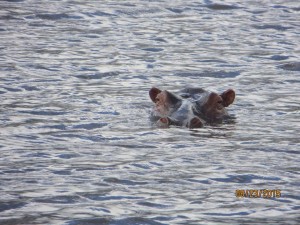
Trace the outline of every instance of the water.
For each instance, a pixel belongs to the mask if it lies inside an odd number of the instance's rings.
[[[8,0],[0,2],[0,95],[1,101],[0,112],[0,224],[108,224],[112,225],[157,224],[299,224],[300,219],[299,196],[299,156],[300,108],[299,101],[300,49],[299,45],[300,23],[300,5],[298,0],[254,1],[198,1],[134,0],[122,1],[112,0],[92,1],[67,0],[59,1]],[[152,104],[147,93],[152,86],[175,91],[190,85],[220,92],[232,87],[238,95],[229,112],[234,118],[231,122],[195,130],[173,127],[161,130],[149,121],[149,112]],[[281,189],[281,198],[236,198],[235,189]]]

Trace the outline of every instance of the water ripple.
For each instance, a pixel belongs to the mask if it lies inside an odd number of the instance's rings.
[[[281,65],[279,67],[285,70],[292,71],[300,71],[300,62],[297,62],[293,63],[289,63]]]
[[[256,1],[157,1],[78,0],[46,1],[6,0],[0,2],[0,81],[0,130],[0,181],[0,224],[150,224],[298,224],[299,198],[299,108],[299,7],[294,0]],[[229,88],[236,90],[236,100],[227,108],[231,118],[220,124],[211,124],[199,129],[192,130],[177,127],[161,128],[150,122],[149,115],[153,105],[148,92],[151,87],[177,92],[188,86],[200,87],[220,93]],[[238,190],[253,190],[260,189],[281,190],[281,198],[237,198],[234,193]]]
[[[239,9],[240,7],[232,5],[220,4],[208,4],[206,7],[213,10],[228,10]]]

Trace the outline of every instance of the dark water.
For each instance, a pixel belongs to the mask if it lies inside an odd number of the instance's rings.
[[[126,225],[193,224],[300,224],[300,171],[299,145],[300,122],[299,87],[300,77],[300,4],[298,0],[197,1],[135,0],[122,1],[112,0],[70,0],[48,1],[26,0],[1,0],[0,5],[0,132],[0,224],[65,224],[69,225],[94,224]],[[149,110],[152,106],[147,91],[153,86],[173,91],[191,85],[221,92],[229,87],[235,89],[237,97],[229,112],[235,119],[228,123],[196,130],[176,128],[160,129],[149,122]],[[236,198],[235,189],[281,189],[281,198]]]

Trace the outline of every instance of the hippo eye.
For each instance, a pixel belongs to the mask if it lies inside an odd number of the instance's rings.
[[[159,98],[155,98],[154,102],[157,103],[159,100]]]
[[[217,109],[221,110],[222,108],[223,110],[223,102],[224,101],[221,100],[217,101]]]

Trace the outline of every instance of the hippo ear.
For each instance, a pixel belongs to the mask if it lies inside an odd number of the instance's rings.
[[[221,94],[221,96],[223,100],[223,105],[226,107],[233,103],[233,102],[235,98],[235,94],[234,90],[230,89],[227,90]]]
[[[149,94],[150,97],[153,102],[155,102],[156,97],[160,92],[161,94],[161,90],[160,90],[157,88],[154,87],[150,89]]]

